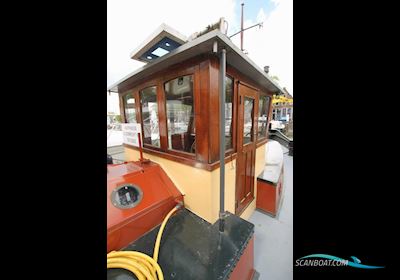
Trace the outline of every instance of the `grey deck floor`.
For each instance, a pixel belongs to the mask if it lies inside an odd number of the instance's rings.
[[[260,280],[289,280],[293,279],[293,157],[284,154],[284,184],[282,205],[279,214],[274,218],[256,210],[249,219],[255,226],[255,247],[254,258],[255,268],[260,274]],[[287,149],[283,148],[286,153]]]

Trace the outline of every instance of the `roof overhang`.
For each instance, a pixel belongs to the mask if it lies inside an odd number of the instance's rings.
[[[245,54],[235,45],[230,40],[225,34],[218,30],[214,30],[210,32],[184,44],[165,55],[152,62],[145,65],[118,81],[108,88],[108,91],[119,92],[119,89],[129,84],[133,84],[137,81],[141,80],[146,77],[155,73],[163,70],[175,64],[183,62],[193,57],[203,54],[212,53],[213,51],[214,42],[217,42],[218,47],[218,51],[225,48],[227,53],[226,58],[227,64],[237,69],[243,74],[247,76],[260,85],[264,87],[273,93],[279,93],[283,91],[281,87]]]
[[[161,50],[163,52],[170,52],[175,49],[187,42],[187,38],[174,29],[165,24],[162,24],[135,50],[131,54],[131,58],[143,62],[152,62],[160,57],[161,55],[157,53],[157,50]]]

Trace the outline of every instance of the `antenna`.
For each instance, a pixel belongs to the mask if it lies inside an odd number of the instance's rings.
[[[241,33],[240,31],[241,35],[241,49],[243,52],[243,24],[244,18],[243,14],[244,8],[244,2],[242,2],[241,5]]]
[[[244,2],[242,2],[241,5],[241,30],[237,32],[230,36],[228,37],[231,38],[236,35],[240,33],[241,35],[241,51],[244,51],[243,46],[243,32],[254,27],[259,26],[259,28],[262,28],[263,26],[263,22],[261,22],[246,28],[243,28],[244,16],[243,17],[244,9]]]

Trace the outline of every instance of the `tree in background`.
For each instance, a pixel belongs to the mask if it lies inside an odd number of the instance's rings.
[[[271,76],[271,78],[277,81],[279,81],[279,80],[278,76],[274,75],[275,76]]]
[[[121,123],[122,121],[122,116],[121,115],[117,115],[115,116],[115,120],[117,123]]]

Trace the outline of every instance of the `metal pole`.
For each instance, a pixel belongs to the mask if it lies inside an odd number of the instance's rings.
[[[224,232],[224,216],[225,210],[224,206],[225,174],[225,100],[226,82],[225,84],[226,68],[226,50],[222,48],[220,56],[219,83],[220,85],[219,89],[220,91],[219,97],[220,96],[220,140],[220,214],[219,212],[220,223],[219,228],[220,232]]]
[[[249,27],[243,29],[243,31],[245,31],[254,27],[259,26],[261,28],[263,26],[263,22],[261,22],[256,24],[255,24]],[[229,36],[229,38],[230,38],[240,33],[242,33],[242,30],[239,31]]]
[[[243,20],[244,22],[243,15],[244,3],[241,3],[241,48],[242,52],[244,50],[243,47]]]

